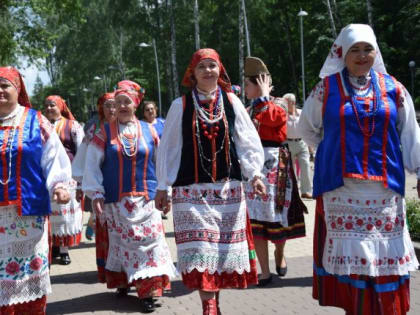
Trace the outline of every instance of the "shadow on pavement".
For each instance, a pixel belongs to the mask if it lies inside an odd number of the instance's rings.
[[[166,238],[174,238],[175,236],[174,232],[166,232],[165,235]]]
[[[98,271],[91,271],[87,272],[75,273],[61,275],[57,275],[51,276],[51,283],[54,284],[66,284],[77,283],[90,284],[94,284],[98,283],[97,272]]]
[[[189,289],[183,284],[181,280],[174,280],[176,281],[171,281],[171,291],[164,293],[164,296],[171,297],[178,297],[192,293],[193,291]]]
[[[104,311],[111,311],[115,313],[136,313],[140,312],[140,306],[139,299],[135,296],[131,294],[129,296],[122,298],[117,298],[115,293],[111,292],[103,292],[105,293],[94,294],[62,301],[53,302],[47,304],[47,315],[66,314],[71,314]]]
[[[96,246],[95,242],[93,241],[83,241],[85,242],[81,242],[77,247],[74,248],[76,249],[93,248],[97,247]],[[71,254],[71,247],[70,249],[70,256]]]

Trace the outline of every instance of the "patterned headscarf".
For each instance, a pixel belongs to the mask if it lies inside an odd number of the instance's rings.
[[[117,89],[115,92],[115,97],[122,94],[128,96],[136,105],[136,107],[140,104],[143,98],[145,93],[145,89],[135,82],[128,80],[124,80],[117,83]]]
[[[18,93],[18,103],[23,106],[28,107],[32,107],[31,103],[30,103],[22,77],[18,70],[14,68],[9,66],[10,67],[0,67],[0,78],[3,78],[9,81],[16,89]]]
[[[382,73],[387,73],[376,39],[373,29],[369,25],[363,24],[350,24],[343,28],[331,48],[330,52],[325,61],[319,75],[321,79],[327,76],[334,74],[343,70],[345,66],[345,57],[349,49],[355,44],[360,42],[364,42],[368,43],[374,47],[376,51],[376,56],[375,61],[372,67],[375,71]]]
[[[200,49],[194,53],[185,73],[182,81],[182,85],[189,88],[194,88],[196,84],[196,80],[194,78],[194,70],[198,63],[205,59],[211,59],[217,62],[218,66],[219,66],[220,72],[218,80],[218,85],[226,92],[232,92],[230,79],[220,59],[220,57],[216,50],[209,48],[203,48],[205,49]]]
[[[110,92],[102,95],[98,100],[97,105],[97,109],[100,120],[103,121],[105,118],[104,111],[103,107],[106,101],[110,99],[114,99],[115,97],[115,96],[114,92]]]
[[[59,109],[62,116],[70,120],[75,120],[75,118],[66,104],[63,98],[57,95],[51,95],[47,97],[46,100],[53,101]]]

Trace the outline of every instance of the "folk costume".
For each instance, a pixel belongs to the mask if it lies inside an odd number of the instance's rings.
[[[291,239],[305,236],[304,212],[308,211],[300,198],[292,163],[291,154],[286,144],[287,136],[287,113],[282,99],[271,97],[259,97],[252,102],[251,117],[255,124],[264,149],[264,156],[263,181],[267,189],[267,195],[260,197],[253,193],[249,184],[246,195],[252,229],[254,238],[269,240],[274,243],[279,243]],[[245,61],[245,77],[251,77],[263,74],[269,74],[268,70],[264,63],[258,57],[247,57]]]
[[[242,179],[243,175],[250,179],[260,175],[263,164],[263,151],[257,134],[241,101],[232,93],[229,79],[217,52],[212,49],[199,49],[193,56],[181,83],[192,90],[184,96],[174,100],[169,110],[165,124],[165,128],[158,151],[157,168],[158,190],[167,190],[172,186],[172,202],[175,237],[177,247],[178,269],[182,276],[183,283],[189,288],[213,292],[226,288],[244,288],[257,283],[257,275],[255,253],[246,206]],[[209,58],[218,63],[220,71],[217,90],[207,96],[195,87],[194,70],[199,62]]]
[[[82,211],[80,202],[76,198],[77,181],[71,180],[69,184],[69,190],[71,198],[69,204],[61,205],[51,200],[52,213],[50,217],[52,238],[52,247],[60,247],[60,255],[67,255],[68,247],[73,247],[79,245],[83,226]],[[74,161],[73,160],[84,136],[84,132],[82,127],[75,119],[65,102],[59,95],[52,95],[47,97],[46,101],[54,102],[61,112],[61,116],[54,124],[55,129],[65,149],[70,161]]]
[[[161,138],[163,133],[165,121],[165,119],[159,117],[158,116],[152,124],[156,131],[159,137],[159,139]]]
[[[106,257],[98,257],[98,267],[105,267],[105,280],[108,288],[127,288],[135,285],[140,300],[154,296],[161,296],[163,292],[169,285],[169,279],[175,276],[175,270],[165,238],[160,212],[155,208],[153,200],[156,192],[155,159],[156,150],[159,140],[155,130],[151,125],[145,122],[136,120],[128,123],[120,123],[117,118],[115,122],[103,124],[97,132],[88,146],[86,158],[86,166],[83,177],[82,189],[92,200],[104,197],[105,201],[103,212],[97,219],[101,226],[96,236],[103,243],[101,247]],[[119,83],[115,97],[121,94],[129,97],[138,106],[144,94],[144,90],[136,83],[127,80]],[[105,226],[107,231],[102,231]]]
[[[86,157],[88,145],[92,140],[96,132],[104,129],[105,118],[103,106],[107,100],[113,100],[115,97],[114,92],[104,93],[98,100],[97,107],[98,116],[94,117],[85,125],[84,129],[85,135],[81,144],[72,163],[73,178],[81,185],[85,168],[90,166],[86,164]],[[108,254],[108,234],[106,220],[96,220],[96,214],[91,205],[92,201],[88,196],[83,196],[83,207],[84,211],[91,212],[87,228],[86,235],[91,237],[95,234],[97,270],[98,270],[98,280],[102,283],[106,283],[105,269],[104,260],[105,262]]]
[[[60,187],[64,188],[70,178],[71,170],[70,162],[51,124],[41,113],[32,109],[20,73],[12,67],[2,67],[0,71],[0,78],[10,81],[17,90],[19,95],[17,107],[8,115],[0,118],[0,131],[1,155],[0,172],[1,176],[0,187],[0,314],[45,314],[46,304],[46,296],[51,290],[49,273],[48,216],[51,212],[50,199],[54,190]]]
[[[406,314],[409,309],[409,272],[417,269],[418,263],[407,229],[404,193],[405,178],[404,167],[409,171],[417,173],[420,179],[420,131],[416,121],[413,103],[409,94],[401,84],[386,72],[373,30],[368,25],[352,24],[343,29],[334,44],[320,74],[321,79],[306,101],[299,124],[304,140],[318,147],[315,161],[314,194],[317,199],[314,244],[314,267],[313,296],[322,305],[341,307],[349,314]],[[374,65],[366,76],[354,77],[350,75],[344,63],[344,58],[352,45],[360,42],[370,43],[377,53]]]

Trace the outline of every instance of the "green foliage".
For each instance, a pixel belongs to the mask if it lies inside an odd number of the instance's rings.
[[[410,235],[413,239],[420,240],[420,201],[416,199],[407,199],[406,202],[407,207],[406,212],[407,219],[409,230]]]
[[[147,90],[146,98],[157,100],[157,80],[153,49],[138,47],[141,42],[150,43],[156,40],[164,113],[172,102],[171,89],[172,79],[170,57],[170,3],[172,3],[175,18],[176,34],[177,68],[180,81],[194,51],[193,1],[179,0],[59,0],[2,0],[0,4],[0,64],[16,64],[19,55],[25,55],[32,63],[44,57],[52,83],[52,90],[61,95],[70,102],[73,111],[78,119],[85,120],[90,110],[95,106],[97,98],[106,90],[110,90],[123,77],[137,81]],[[292,1],[284,0],[246,0],[246,5],[252,55],[262,58],[266,63],[273,77],[276,97],[290,91],[296,93],[301,104],[301,72],[299,11],[301,7],[309,13],[303,20],[304,31],[306,95],[319,80],[318,75],[334,39],[326,3],[322,0],[315,1],[305,0]],[[373,1],[373,24],[388,71],[400,81],[411,91],[411,80],[408,62],[413,59],[420,69],[420,62],[417,52],[420,42],[420,1],[406,0],[394,0],[391,5],[386,1]],[[212,47],[218,51],[233,83],[239,83],[239,36],[238,21],[240,1],[199,0],[201,47]],[[335,0],[332,11],[337,32],[348,23],[368,23],[366,0]],[[420,70],[415,77],[415,90],[420,94]],[[35,94],[37,104],[48,88],[44,87]],[[102,80],[94,81],[94,76],[99,76]],[[418,96],[416,104],[420,106]]]

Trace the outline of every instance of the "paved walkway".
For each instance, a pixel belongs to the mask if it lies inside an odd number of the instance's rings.
[[[288,265],[288,275],[282,279],[275,276],[275,280],[270,286],[263,288],[254,287],[244,290],[224,290],[221,294],[221,308],[224,315],[263,315],[280,314],[287,315],[295,314],[308,315],[345,314],[342,310],[330,307],[321,307],[311,298],[312,272],[312,238],[314,219],[315,200],[304,200],[310,212],[306,217],[307,237],[289,241],[286,246],[286,254]],[[134,290],[125,298],[117,298],[113,290],[108,290],[104,284],[97,283],[95,257],[95,246],[93,241],[84,240],[78,248],[70,251],[72,262],[69,266],[52,265],[51,276],[53,293],[48,297],[47,314],[126,314],[139,313],[139,304]],[[197,292],[192,292],[186,289],[178,277],[172,284],[172,291],[159,299],[161,305],[153,314],[189,315],[201,314],[201,305]],[[413,272],[411,280],[411,314],[420,314],[420,272]],[[164,221],[168,243],[172,253],[174,261],[176,261],[176,250],[171,215],[169,219]],[[415,197],[416,193],[414,187],[416,183],[414,176],[408,176],[407,181],[407,198]],[[274,261],[270,260],[271,270],[275,272]],[[270,254],[271,258],[275,247],[271,246]]]

